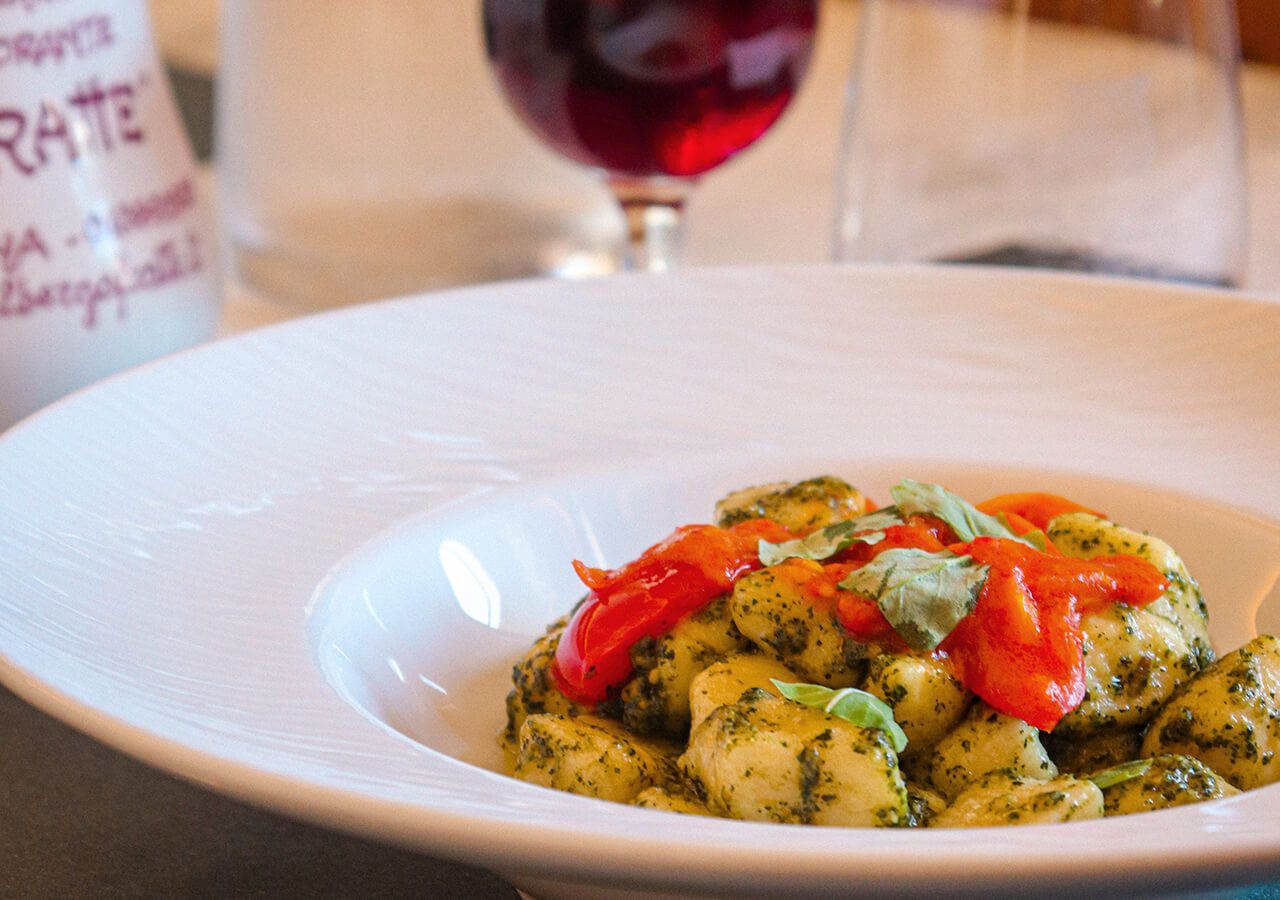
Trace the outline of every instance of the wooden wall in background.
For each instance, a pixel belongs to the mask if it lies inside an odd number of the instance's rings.
[[[1150,10],[1132,0],[1030,0],[1030,9],[1033,15],[1054,19],[1072,21],[1121,30],[1134,30],[1139,23],[1145,22],[1147,27],[1161,20],[1158,0],[1146,0],[1152,4]],[[1280,64],[1280,0],[1236,0],[1240,29],[1242,51],[1246,60]],[[1204,4],[1219,4],[1226,0],[1200,0]]]
[[[1242,50],[1246,60],[1280,64],[1280,0],[1237,0],[1241,30]]]

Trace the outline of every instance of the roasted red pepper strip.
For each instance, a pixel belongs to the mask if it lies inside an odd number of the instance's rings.
[[[951,660],[960,681],[994,709],[1013,715],[1042,730],[1051,730],[1064,715],[1079,704],[1085,693],[1080,617],[1070,601],[1059,597],[1051,604],[1035,598],[1021,571],[993,567],[980,594],[974,612],[959,622],[940,648]]]
[[[683,618],[730,589],[738,577],[760,566],[757,544],[761,538],[776,543],[793,538],[785,528],[769,520],[754,519],[726,529],[708,525],[684,526],[631,562],[615,570],[594,569],[575,561],[574,567],[591,592],[575,612],[558,643],[552,671],[563,694],[580,703],[597,703],[625,681],[632,671],[630,649],[640,638],[661,636]]]
[[[1016,535],[1023,536],[1035,531],[1039,531],[1043,533],[1044,529],[1036,525],[1019,514],[1011,511],[1003,511],[999,514],[1004,524]],[[1046,535],[1045,542],[1047,546],[1052,547]],[[1057,552],[1055,547],[1051,552]]]
[[[1039,492],[1018,492],[998,496],[977,504],[977,508],[986,514],[995,516],[1002,512],[1015,514],[1031,523],[1037,528],[1043,530],[1047,529],[1050,521],[1060,515],[1072,512],[1084,512],[1096,515],[1101,515],[1062,496]]]
[[[884,538],[872,544],[855,543],[837,555],[837,559],[842,562],[866,562],[888,549],[909,547],[934,552],[946,549],[947,544],[956,539],[951,529],[939,520],[929,517],[912,517],[907,523],[883,528]]]
[[[951,659],[960,680],[993,708],[1017,717],[1042,730],[1050,730],[1081,702],[1085,691],[1081,615],[1120,602],[1140,607],[1160,597],[1168,584],[1152,564],[1136,556],[1118,555],[1084,560],[1042,553],[1010,539],[980,537],[969,543],[963,550],[990,570],[974,611],[957,625],[939,649]]]

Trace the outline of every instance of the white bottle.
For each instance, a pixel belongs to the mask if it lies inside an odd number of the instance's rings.
[[[221,298],[216,241],[210,205],[155,46],[145,0],[0,0],[0,429],[72,390],[119,370],[208,339],[215,333]]]

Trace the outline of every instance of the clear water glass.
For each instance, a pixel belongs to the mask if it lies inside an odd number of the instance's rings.
[[[456,285],[536,275],[588,276],[615,269],[623,241],[623,222],[608,191],[588,174],[554,156],[510,119],[486,68],[478,0],[422,3],[418,0],[223,0],[215,136],[222,223],[234,278],[254,295],[301,311]]]
[[[1242,130],[1238,91],[1239,41],[1233,0],[1099,0],[865,0],[848,100],[838,184],[835,255],[845,260],[970,262],[1073,270],[1221,285],[1239,285],[1245,267],[1246,212]]]

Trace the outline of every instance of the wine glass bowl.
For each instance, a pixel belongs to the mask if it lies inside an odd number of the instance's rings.
[[[518,117],[548,145],[567,158],[601,171],[628,216],[633,266],[660,272],[676,264],[683,203],[698,179],[758,140],[781,116],[797,92],[811,56],[819,0],[488,0],[483,1],[486,52],[503,94]]]

